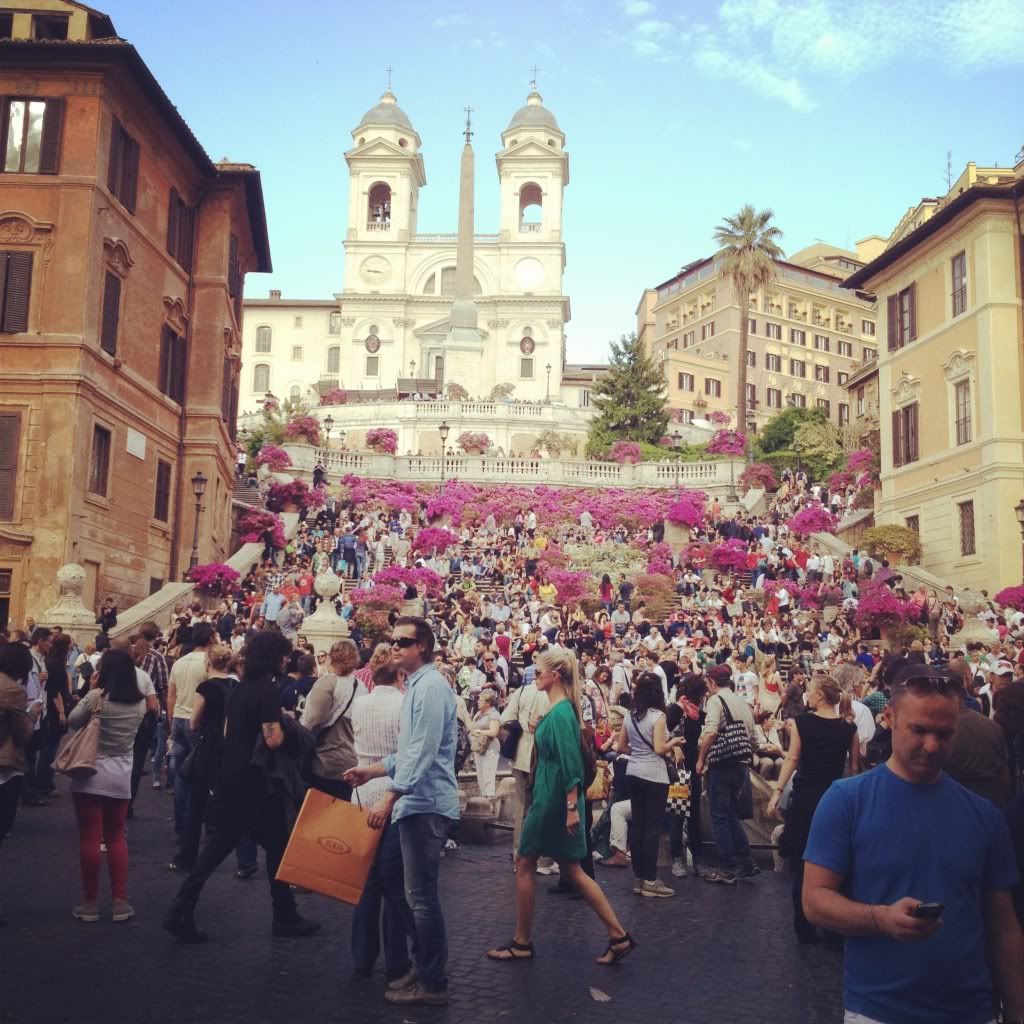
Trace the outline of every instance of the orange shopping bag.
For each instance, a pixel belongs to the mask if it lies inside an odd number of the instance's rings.
[[[374,860],[382,832],[368,827],[365,809],[352,803],[332,797],[318,790],[309,788],[276,875],[277,880],[297,885],[354,905],[358,903]]]

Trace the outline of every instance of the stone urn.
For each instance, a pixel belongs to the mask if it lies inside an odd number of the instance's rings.
[[[965,646],[970,643],[980,643],[986,646],[998,641],[998,632],[986,625],[984,621],[978,618],[979,613],[988,608],[988,601],[979,593],[970,589],[966,589],[958,594],[959,606],[964,618],[964,627],[952,636],[950,640],[957,644]]]
[[[56,575],[59,597],[56,603],[41,616],[40,624],[51,627],[56,626],[83,642],[97,632],[96,615],[82,603],[82,595],[86,580],[86,570],[76,563],[68,563],[61,566]]]
[[[314,648],[315,653],[328,652],[335,642],[349,635],[348,622],[339,615],[334,605],[334,600],[342,586],[341,579],[329,568],[314,579],[314,589],[321,600],[315,612],[304,619],[300,631]]]

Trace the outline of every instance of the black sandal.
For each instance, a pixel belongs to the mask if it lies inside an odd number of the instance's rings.
[[[597,958],[595,962],[603,966],[613,966],[635,950],[637,943],[627,931],[623,936],[610,940],[602,956],[611,953],[612,960],[604,960]]]
[[[532,943],[522,944],[513,940],[507,946],[489,951],[485,954],[487,958],[494,961],[503,962],[526,960],[532,960],[534,956],[534,948]]]

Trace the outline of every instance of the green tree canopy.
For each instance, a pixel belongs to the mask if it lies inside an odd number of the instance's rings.
[[[792,448],[797,429],[803,424],[824,422],[828,417],[823,408],[790,407],[780,412],[769,420],[761,429],[757,437],[757,446],[762,452],[769,453],[780,450]]]
[[[598,412],[591,425],[587,449],[589,455],[603,450],[616,441],[625,440],[656,444],[666,434],[668,422],[666,381],[660,369],[642,348],[634,333],[611,342],[611,357],[608,374],[594,386],[593,403]]]

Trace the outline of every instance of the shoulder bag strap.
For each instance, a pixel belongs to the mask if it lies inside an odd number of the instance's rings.
[[[652,752],[657,753],[653,745],[652,741],[648,740],[646,736],[643,732],[632,711],[630,713],[630,718],[633,724],[635,730],[640,737]],[[653,726],[652,728],[652,739],[653,737]]]
[[[722,709],[729,724],[733,724],[734,720],[729,710],[727,703],[721,695],[718,695],[720,701],[722,705]]]

